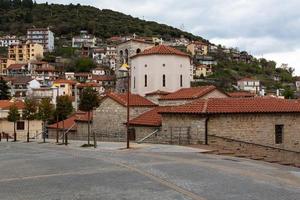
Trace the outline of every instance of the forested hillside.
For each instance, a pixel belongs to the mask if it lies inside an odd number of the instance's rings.
[[[159,36],[168,39],[172,37],[180,37],[181,34],[190,39],[201,39],[201,38],[167,25],[160,24],[155,22],[151,22],[132,17],[132,16],[106,9],[101,10],[95,7],[69,4],[71,5],[49,4],[37,4],[30,0],[0,0],[0,34],[10,34],[23,35],[26,33],[26,29],[34,26],[39,27],[45,27],[50,26],[56,36],[70,36],[78,34],[80,30],[85,29],[99,37],[106,38],[116,35],[123,35],[135,33],[142,36]]]

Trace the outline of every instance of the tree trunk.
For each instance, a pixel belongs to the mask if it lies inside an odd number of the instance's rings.
[[[16,125],[15,127],[16,123],[15,121],[14,124],[14,142],[18,141],[17,140],[16,129]]]
[[[88,145],[90,145],[90,111],[88,111]]]
[[[62,133],[63,133],[62,137],[62,141],[63,145],[65,142],[65,137],[64,133],[65,135],[64,121],[63,119],[62,121]]]
[[[27,121],[28,125],[27,132],[27,142],[29,142],[29,125],[30,123],[28,119]]]
[[[46,127],[45,129],[46,125],[46,123],[44,120],[43,125],[43,141],[45,144],[46,140]]]
[[[94,148],[97,148],[96,133],[94,130],[93,132],[94,146]],[[90,118],[89,121],[90,122],[91,122]],[[92,114],[93,116],[93,113]]]

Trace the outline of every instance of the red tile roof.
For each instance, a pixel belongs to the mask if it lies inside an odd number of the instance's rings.
[[[177,91],[164,96],[159,100],[177,100],[192,99],[196,99],[201,97],[211,92],[216,89],[216,87],[212,85],[208,86],[204,86],[191,88],[184,88],[180,89]]]
[[[130,120],[129,124],[135,126],[161,126],[162,120],[161,115],[158,113],[165,111],[169,109],[169,107],[165,106],[167,107],[157,107],[151,110],[146,112],[135,118],[131,120]]]
[[[234,92],[226,93],[231,97],[238,98],[253,97],[256,95],[254,94],[249,92],[243,91],[239,91],[241,92]]]
[[[73,85],[74,85],[78,82],[72,80],[62,79],[58,79],[54,81],[54,84],[65,83]]]
[[[93,75],[92,78],[92,80],[103,81],[113,81],[117,78],[115,76],[103,75]]]
[[[259,97],[255,97],[253,98],[223,98],[201,99],[197,100],[191,103],[185,105],[175,106],[171,107],[168,111],[162,111],[165,113],[181,113],[202,114],[222,114],[222,113],[226,114],[233,113],[300,113],[300,103],[296,100],[289,100],[276,98],[264,97],[265,98]]]
[[[9,65],[7,69],[11,70],[15,69],[14,70],[18,69],[22,69],[21,68],[26,66],[26,64],[12,64],[10,65]]]
[[[85,83],[81,83],[77,85],[78,88],[91,87],[100,87],[100,84],[92,82],[89,82]]]
[[[73,114],[68,118],[64,120],[57,123],[52,124],[48,126],[47,127],[51,129],[56,129],[58,124],[58,128],[61,129],[63,129],[63,126],[65,130],[72,128],[71,130],[76,130],[77,128],[76,124],[74,123],[77,121],[83,121],[87,122],[88,120],[88,114],[87,112],[83,112],[79,111]],[[91,113],[90,118],[92,121],[92,115]]]
[[[132,55],[132,59],[134,57],[145,55],[173,55],[184,56],[189,57],[189,55],[181,51],[171,47],[163,45],[158,45],[151,48],[147,49],[146,49],[142,52],[133,56]]]
[[[142,107],[144,106],[146,107],[157,106],[157,105],[145,98],[139,95],[135,94],[130,94],[129,101],[130,106]],[[128,105],[127,104],[127,93],[109,93],[105,96],[108,97],[114,100],[120,104],[124,106]]]
[[[238,83],[240,81],[258,81],[256,79],[248,77],[244,77],[246,78],[243,78],[239,80],[238,79]]]
[[[4,100],[0,100],[0,109],[4,110],[8,110],[10,106],[14,105],[15,104],[19,110],[20,110],[24,109],[25,105],[24,106],[24,102],[20,101]]]
[[[161,96],[170,94],[170,92],[163,91],[157,90],[146,94],[146,96],[160,95]]]

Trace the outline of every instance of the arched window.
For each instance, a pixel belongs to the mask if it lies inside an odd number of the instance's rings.
[[[144,82],[145,80],[144,85],[146,88],[148,84],[147,83],[147,75],[144,76]]]
[[[166,87],[166,78],[165,73],[162,78],[162,86],[165,87]]]
[[[138,48],[136,51],[137,54],[141,52],[141,49]]]
[[[183,77],[184,76],[180,75],[180,87],[183,87]]]
[[[135,90],[136,84],[136,79],[134,75],[133,83],[133,87]]]
[[[124,54],[122,50],[120,50],[120,59],[123,63],[124,61]]]
[[[128,65],[129,56],[129,52],[128,49],[125,49],[125,60]]]

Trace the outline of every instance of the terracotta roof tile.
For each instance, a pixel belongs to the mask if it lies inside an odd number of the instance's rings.
[[[146,112],[135,118],[131,120],[130,120],[129,124],[135,126],[161,126],[162,120],[161,115],[158,113],[160,112],[168,110],[171,107],[167,107],[167,106],[165,107],[157,107],[151,110]]]
[[[204,114],[239,113],[289,113],[293,112],[300,113],[300,103],[296,100],[290,100],[275,98],[266,97],[268,98],[257,97],[252,98],[220,98],[204,99],[200,99],[188,104],[179,106],[173,106],[168,110],[162,112],[169,113],[185,113]]]
[[[73,114],[68,118],[62,121],[58,122],[58,127],[59,129],[63,129],[63,126],[65,130],[72,128],[72,130],[77,130],[76,121],[88,121],[88,114],[87,112],[83,112],[79,111]],[[51,129],[56,129],[57,127],[57,123],[55,123],[48,126],[47,127]],[[92,114],[91,116],[91,121],[92,119]]]
[[[259,81],[253,78],[247,77],[244,78],[243,78],[239,80],[238,79],[238,83],[240,81]]]
[[[22,109],[24,109],[25,105],[24,106],[24,102],[20,101],[4,100],[0,100],[0,109],[4,110],[8,110],[10,106],[14,105],[14,103],[17,107],[17,108],[21,110]]]
[[[81,83],[77,85],[78,88],[91,87],[100,87],[100,84],[93,82],[89,82],[85,83]]]
[[[12,70],[21,69],[21,68],[26,66],[26,64],[12,64],[7,67],[8,70]]]
[[[72,80],[62,79],[58,79],[54,81],[54,84],[65,83],[72,84],[70,85],[74,85],[78,82]]]
[[[201,97],[207,94],[216,89],[216,87],[212,85],[208,86],[204,86],[191,88],[184,88],[180,89],[177,91],[164,96],[159,100],[175,100],[192,99],[196,99]]]
[[[135,106],[139,107],[146,106],[152,107],[150,106],[157,106],[157,105],[145,98],[139,95],[135,94],[130,94],[129,100],[130,106]],[[127,104],[127,93],[109,93],[105,96],[108,97],[114,100],[124,106],[128,105]]]
[[[113,81],[117,78],[115,76],[103,75],[93,75],[92,78],[92,80],[103,81]]]
[[[146,94],[146,96],[160,95],[161,96],[170,94],[170,92],[163,91],[157,90]]]
[[[249,92],[243,91],[239,91],[241,92],[234,92],[226,93],[231,97],[238,98],[253,97],[256,95],[254,94]]]
[[[185,56],[189,57],[189,55],[181,51],[171,47],[163,45],[158,45],[151,48],[147,49],[146,49],[142,52],[133,56],[132,55],[132,59],[134,57],[145,55],[172,55]]]

